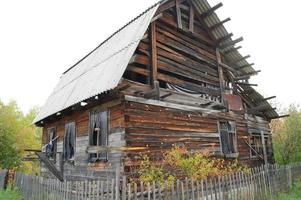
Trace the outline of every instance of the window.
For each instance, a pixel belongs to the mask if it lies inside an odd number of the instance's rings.
[[[47,139],[46,154],[48,157],[49,158],[55,160],[56,158],[56,151],[57,145],[55,128],[50,128],[48,129],[47,130]]]
[[[108,111],[96,111],[90,113],[89,136],[89,140],[90,146],[108,146]],[[108,157],[106,150],[105,152],[97,153],[90,153],[89,157],[91,162],[94,162],[98,160],[105,161],[107,161]]]
[[[235,122],[219,122],[220,141],[221,143],[222,153],[227,157],[237,157],[237,143],[236,130],[236,126]]]
[[[73,122],[72,122],[65,124],[64,140],[63,145],[63,157],[64,161],[71,160],[74,158],[75,150],[75,141],[76,137],[75,130],[75,123]]]
[[[261,133],[259,131],[257,132],[251,132],[250,135],[250,147],[251,145],[250,151],[251,157],[254,158],[260,157],[262,158],[264,157],[264,153],[263,149]],[[264,137],[264,142],[266,150],[267,155],[270,155],[271,153],[269,146],[270,146],[269,140],[269,136],[265,134]]]

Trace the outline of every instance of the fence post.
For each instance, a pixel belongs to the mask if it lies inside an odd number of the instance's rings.
[[[290,165],[286,166],[287,178],[288,189],[289,188],[293,187],[292,186],[292,174],[291,167]]]

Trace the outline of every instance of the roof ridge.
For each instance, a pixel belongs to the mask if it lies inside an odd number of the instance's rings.
[[[86,58],[90,55],[105,43],[118,33],[130,24],[142,16],[147,12],[159,4],[160,4],[164,1],[167,1],[165,0],[161,0],[151,6],[134,18],[127,23],[112,34],[106,39],[102,42],[94,49],[81,59],[65,71],[64,70],[63,75],[65,74],[75,67],[80,63]]]

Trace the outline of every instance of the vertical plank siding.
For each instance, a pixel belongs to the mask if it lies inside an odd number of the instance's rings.
[[[124,178],[121,184],[117,184],[114,179],[107,179],[107,181],[78,181],[60,182],[55,179],[48,179],[41,177],[31,175],[27,175],[17,172],[15,176],[15,181],[14,186],[21,191],[25,200],[30,199],[34,200],[45,199],[54,199],[58,200],[73,199],[79,200],[90,199],[117,200],[121,199],[124,200],[128,199],[135,200],[148,200],[171,199],[175,200],[192,199],[219,199],[217,200],[240,199],[252,200],[261,199],[274,199],[278,192],[282,192],[286,191],[291,187],[293,182],[301,179],[301,164],[297,163],[285,166],[269,165],[259,167],[252,169],[250,173],[243,173],[239,172],[223,177],[211,178],[199,181],[188,178],[169,183],[140,183],[126,182]],[[117,196],[116,189],[122,194]]]

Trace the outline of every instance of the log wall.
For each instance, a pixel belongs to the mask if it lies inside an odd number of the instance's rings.
[[[70,178],[75,177],[79,177],[83,176],[88,177],[107,177],[108,173],[114,176],[116,164],[121,162],[121,152],[117,151],[110,151],[108,154],[108,162],[96,163],[89,163],[88,159],[89,157],[86,151],[89,144],[89,137],[88,133],[89,123],[89,112],[93,110],[102,109],[108,109],[109,113],[109,125],[108,146],[118,147],[122,147],[125,145],[124,138],[124,119],[123,115],[124,111],[124,105],[120,102],[113,101],[107,103],[101,104],[97,106],[83,110],[75,112],[67,116],[64,116],[55,122],[46,124],[43,128],[43,144],[47,143],[46,142],[47,134],[47,128],[55,128],[57,136],[60,136],[57,143],[57,152],[62,152],[63,150],[64,127],[66,123],[71,122],[75,122],[76,130],[76,138],[75,151],[74,162],[66,162],[64,165],[64,174]],[[51,176],[46,168],[43,166],[41,170],[43,174]],[[59,163],[57,162],[57,167],[59,167]],[[58,155],[56,160],[59,160]]]

